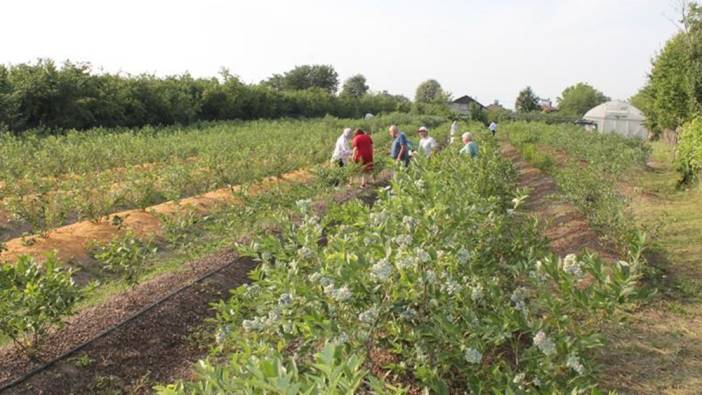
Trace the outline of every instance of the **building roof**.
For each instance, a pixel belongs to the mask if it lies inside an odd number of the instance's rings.
[[[477,104],[482,108],[485,108],[485,106],[478,102],[478,101],[467,95],[465,95],[458,98],[451,103],[462,104],[469,104],[473,102]]]
[[[583,118],[592,120],[605,119],[625,119],[635,121],[641,121],[645,120],[645,117],[641,111],[627,102],[618,100],[614,100],[599,105],[593,108],[585,114]]]

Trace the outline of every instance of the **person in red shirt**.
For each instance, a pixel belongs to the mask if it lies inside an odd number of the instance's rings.
[[[367,187],[365,176],[366,173],[372,173],[373,167],[373,143],[371,137],[362,130],[360,129],[356,129],[354,137],[352,141],[353,153],[353,161],[362,165],[361,187]]]

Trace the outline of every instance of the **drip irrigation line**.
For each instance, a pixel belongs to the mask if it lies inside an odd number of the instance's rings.
[[[133,313],[124,320],[116,324],[105,329],[101,332],[76,346],[64,352],[24,374],[10,381],[0,385],[0,393],[1,393],[26,381],[35,375],[44,371],[56,364],[58,362],[80,351],[96,341],[118,330],[156,308],[160,306],[177,295],[199,283],[231,266],[240,260],[238,256],[234,260],[222,266],[210,270],[170,292],[160,299]]]
[[[180,287],[168,293],[160,299],[133,313],[124,320],[103,330],[94,336],[74,347],[60,354],[38,366],[26,373],[12,380],[0,385],[0,394],[25,382],[34,376],[52,367],[58,362],[65,359],[87,347],[93,343],[120,329],[154,309],[160,306],[170,299],[195,285],[220,272],[238,262],[241,257],[237,255],[232,261],[219,267],[210,270],[191,280]],[[381,187],[387,184],[387,181],[381,179],[375,183],[375,187]],[[340,202],[345,203],[348,199],[348,197]],[[356,197],[364,195],[363,192]]]

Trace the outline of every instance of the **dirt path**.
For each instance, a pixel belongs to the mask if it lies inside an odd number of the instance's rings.
[[[502,154],[511,160],[519,173],[518,183],[520,187],[527,188],[528,198],[525,203],[525,208],[543,223],[544,235],[549,239],[551,248],[557,255],[562,256],[571,253],[577,253],[589,250],[611,260],[616,258],[614,248],[608,245],[591,229],[585,216],[575,207],[564,199],[556,196],[560,190],[552,178],[523,160],[517,149],[507,142],[502,142]]]
[[[3,393],[13,394],[118,393],[150,393],[154,384],[188,377],[194,362],[204,356],[207,350],[198,348],[193,338],[214,313],[209,305],[227,296],[229,290],[247,282],[247,274],[255,265],[253,261],[241,258],[228,250],[188,264],[183,272],[165,274],[139,286],[135,290],[115,296],[102,305],[87,309],[72,317],[64,328],[49,335],[42,359],[47,361],[86,342],[86,346]],[[38,367],[39,363],[30,361],[10,348],[0,349],[0,386]],[[361,190],[354,188],[340,191],[333,196],[334,202],[341,203],[357,198],[369,201],[374,199],[374,189]],[[160,300],[184,284],[185,288],[163,303],[130,320],[135,313]],[[218,268],[222,270],[203,281],[187,285],[195,279]],[[117,324],[124,325],[91,342],[98,334]],[[391,176],[387,173],[378,178],[376,185],[384,185]],[[320,199],[313,206],[320,213],[327,209]]]
[[[598,374],[598,379],[604,388],[623,394],[670,394],[683,395],[702,394],[702,315],[699,309],[699,302],[691,298],[679,302],[677,297],[666,297],[631,313],[626,322],[622,324],[615,322],[604,327],[602,335],[607,339],[607,347],[599,351],[595,358],[602,369]],[[558,187],[552,179],[523,160],[516,149],[508,143],[503,143],[503,153],[512,160],[519,171],[519,184],[530,189],[527,207],[541,220],[545,222],[545,235],[550,239],[552,249],[560,255],[586,248],[613,259],[616,255],[589,227],[585,218],[569,203],[549,196],[558,192]],[[664,283],[663,288],[665,293],[678,294],[694,293],[694,289],[689,280],[695,278],[690,272],[668,262],[663,255],[647,256],[647,260],[664,272],[661,279],[655,279]],[[621,182],[618,186],[625,195],[657,208],[660,212],[666,210],[657,194]],[[673,279],[681,275],[668,270],[682,271],[685,282]],[[671,238],[689,241],[687,237],[680,237],[674,234]],[[682,225],[684,232],[690,231]],[[649,211],[643,215],[652,215]],[[675,233],[677,228],[670,231]]]

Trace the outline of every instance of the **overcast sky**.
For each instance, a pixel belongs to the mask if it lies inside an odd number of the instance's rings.
[[[247,82],[256,82],[300,64],[332,64],[343,79],[357,73],[365,74],[372,90],[386,90],[412,97],[419,82],[433,77],[456,97],[469,93],[487,105],[495,99],[512,108],[518,91],[529,84],[539,96],[555,99],[566,86],[581,81],[588,82],[613,98],[627,99],[643,84],[653,56],[677,29],[670,20],[676,14],[671,0],[486,0],[406,1],[236,0],[138,0],[2,0],[0,30],[0,63],[13,64],[47,58],[88,62],[109,72],[176,74],[188,71],[195,76],[214,76],[224,66]]]

